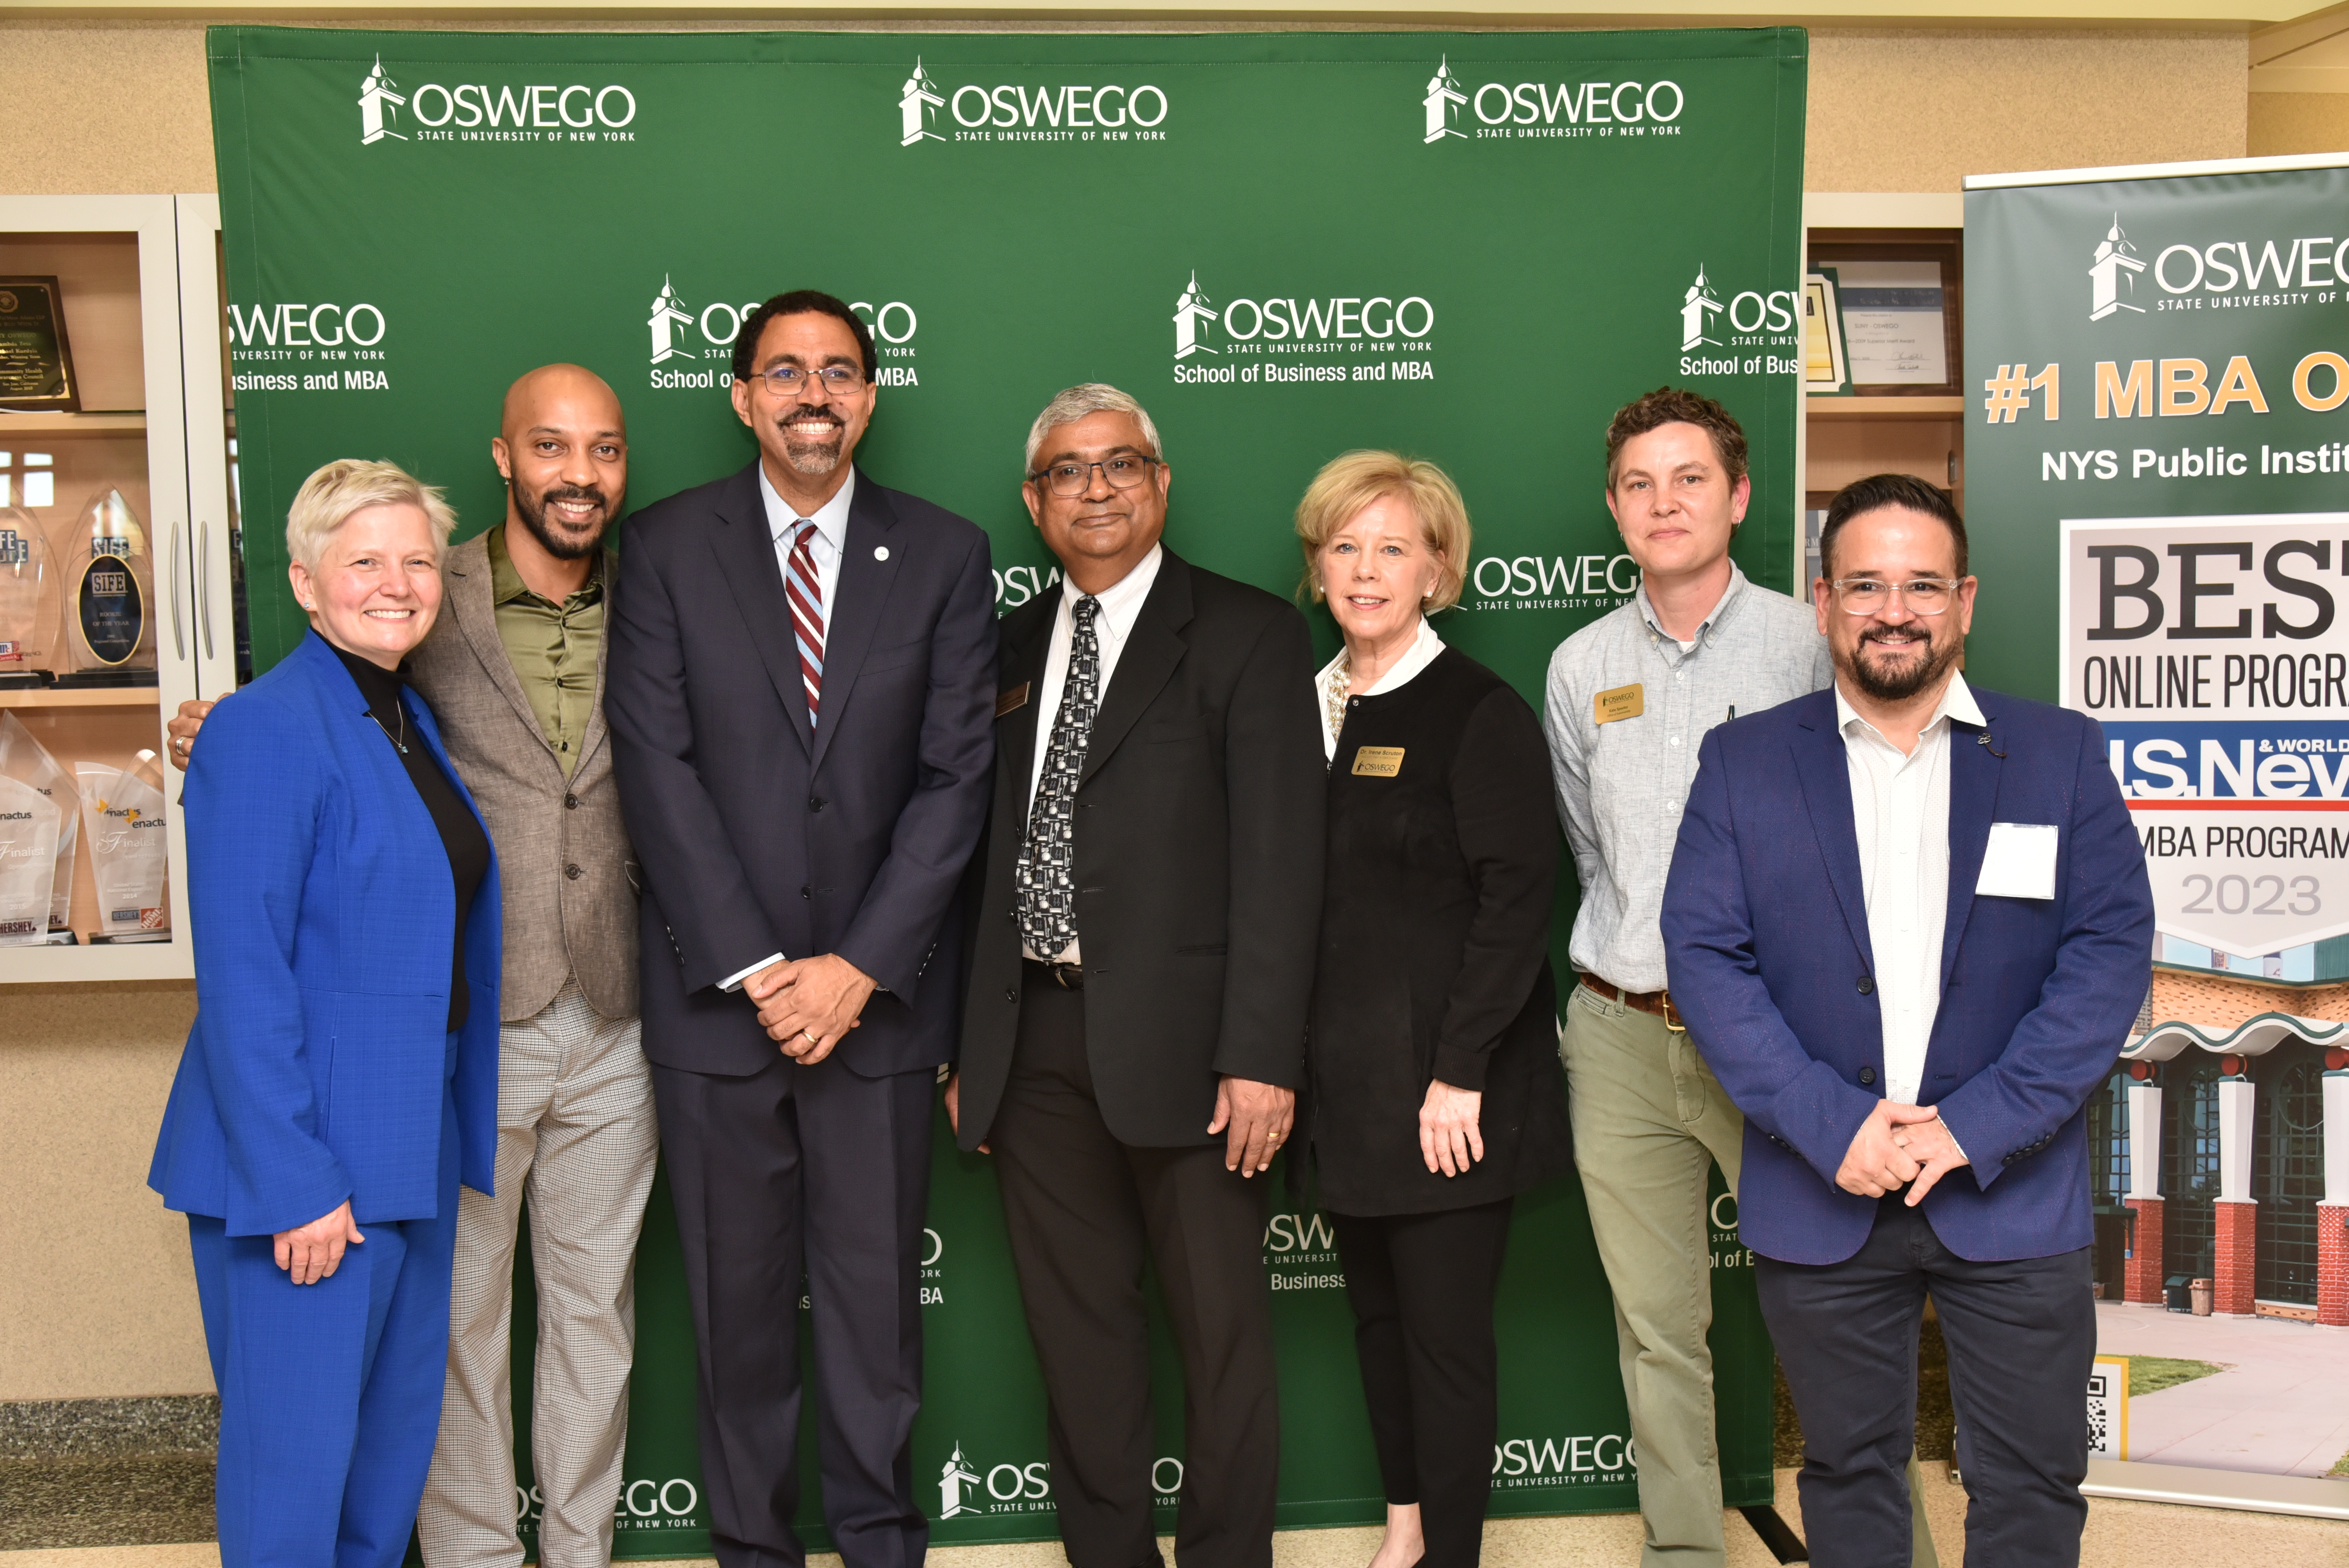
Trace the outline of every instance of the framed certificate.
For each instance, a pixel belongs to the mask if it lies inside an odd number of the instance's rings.
[[[0,409],[78,411],[79,387],[74,371],[58,282],[55,276],[0,276]]]

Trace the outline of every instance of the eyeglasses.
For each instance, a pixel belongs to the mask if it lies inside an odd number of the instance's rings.
[[[1071,459],[1050,464],[1028,475],[1030,482],[1042,482],[1052,495],[1063,498],[1078,497],[1090,488],[1092,471],[1098,468],[1112,489],[1129,490],[1143,483],[1158,459],[1134,454],[1120,454],[1097,462],[1085,462]]]
[[[1835,579],[1830,584],[1840,609],[1856,617],[1881,614],[1897,596],[1911,614],[1932,617],[1947,611],[1962,580],[1920,578],[1898,584],[1868,578]]]
[[[764,381],[771,392],[780,398],[798,396],[812,379],[819,381],[826,394],[832,396],[853,396],[864,383],[860,370],[846,366],[832,365],[812,373],[786,363],[754,374],[750,379]]]

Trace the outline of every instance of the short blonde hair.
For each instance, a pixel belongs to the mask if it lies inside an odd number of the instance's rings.
[[[1025,473],[1035,472],[1037,456],[1047,435],[1053,429],[1099,412],[1119,412],[1133,417],[1151,448],[1150,455],[1163,460],[1165,453],[1154,421],[1136,399],[1114,387],[1104,383],[1086,383],[1071,387],[1055,395],[1034,420],[1025,446]]]
[[[436,565],[446,554],[446,542],[457,521],[440,487],[426,485],[390,461],[345,459],[329,462],[311,474],[303,483],[288,511],[285,539],[290,558],[314,573],[329,538],[357,511],[378,506],[406,504],[418,507],[426,514],[434,541]]]
[[[1439,557],[1440,575],[1425,607],[1432,612],[1456,604],[1464,585],[1472,545],[1472,531],[1464,503],[1454,481],[1436,465],[1384,450],[1358,450],[1345,453],[1324,466],[1309,485],[1296,512],[1296,529],[1305,561],[1305,586],[1317,603],[1325,595],[1317,560],[1330,536],[1375,501],[1397,495],[1409,504],[1420,521],[1423,542]]]

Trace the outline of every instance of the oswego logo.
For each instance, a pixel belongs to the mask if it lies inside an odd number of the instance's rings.
[[[403,96],[378,55],[356,100],[360,112],[362,146],[388,139],[421,141],[505,141],[634,142],[637,103],[631,90],[623,85],[464,84],[452,87],[429,81]],[[391,129],[404,106],[416,130],[412,137]]]
[[[1683,376],[1726,375],[1793,375],[1799,367],[1791,352],[1796,342],[1795,327],[1800,308],[1798,294],[1792,290],[1736,292],[1725,301],[1702,263],[1692,282],[1684,288],[1675,307],[1682,356],[1679,372]],[[1696,352],[1707,347],[1726,347],[1733,352],[1716,357]],[[1736,349],[1764,349],[1759,354],[1740,354]],[[1790,351],[1783,355],[1765,352],[1774,347]]]
[[[2102,320],[2123,309],[2143,315],[2142,307],[2123,297],[2125,292],[2133,296],[2137,274],[2146,272],[2146,263],[2137,257],[2136,247],[2128,242],[2116,214],[2112,226],[2095,248],[2090,271],[2092,301],[2091,321]]]
[[[1557,83],[1486,81],[1470,90],[1454,74],[1445,56],[1423,90],[1423,144],[1434,144],[1449,137],[1476,139],[1678,136],[1687,97],[1676,82],[1589,80]],[[1464,108],[1475,121],[1473,133],[1454,129]]]
[[[2328,236],[2179,242],[2160,248],[2148,263],[2116,214],[2092,251],[2088,265],[2090,321],[2103,321],[2124,313],[2148,314],[2135,299],[2142,282],[2149,278],[2158,292],[2151,313],[2251,308],[2336,302],[2349,281],[2349,239]]]
[[[910,148],[926,140],[962,142],[1073,141],[1123,142],[1164,139],[1171,102],[1164,89],[1153,84],[1052,85],[963,83],[949,89],[936,82],[919,57],[901,87],[897,102],[899,145]],[[942,108],[956,128],[949,135],[935,129]]]
[[[1372,357],[1432,354],[1436,307],[1420,294],[1337,295],[1325,298],[1234,297],[1218,308],[1193,269],[1172,313],[1176,383],[1424,381],[1433,378],[1432,359]],[[1278,363],[1273,356],[1309,356],[1312,362],[1294,365]],[[1226,363],[1189,363],[1200,356],[1215,356]],[[1231,363],[1261,356],[1262,361]]]
[[[378,306],[363,302],[281,303],[253,306],[227,305],[233,390],[240,392],[388,391],[386,316]],[[256,364],[280,366],[284,373],[254,372]]]
[[[958,1439],[939,1470],[937,1518],[941,1521],[980,1515],[998,1515],[1050,1511],[1054,1510],[1049,1461],[1004,1462],[982,1469],[980,1461],[969,1458]],[[1178,1459],[1169,1456],[1155,1460],[1150,1474],[1157,1505],[1171,1506],[1181,1493],[1185,1468]]]
[[[731,383],[732,346],[744,320],[758,308],[758,302],[737,304],[715,301],[696,311],[677,291],[672,275],[665,274],[661,288],[650,303],[646,321],[652,388],[727,388]],[[864,301],[851,304],[873,332],[877,357],[883,361],[876,371],[876,385],[906,388],[921,385],[915,365],[897,362],[914,358],[918,319],[913,306],[899,300],[874,305]],[[698,367],[664,370],[657,367],[682,360]]]

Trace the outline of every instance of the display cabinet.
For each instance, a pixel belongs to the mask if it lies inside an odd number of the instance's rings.
[[[163,196],[0,197],[0,983],[188,977],[193,974],[178,773],[164,759],[165,722],[182,699],[234,686],[231,477],[214,199]],[[48,893],[49,920],[28,922],[35,883]],[[41,875],[41,848],[73,841]],[[57,837],[39,839],[47,800]]]

